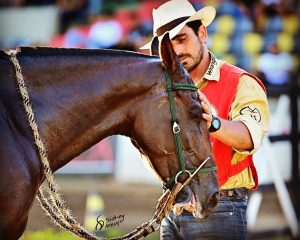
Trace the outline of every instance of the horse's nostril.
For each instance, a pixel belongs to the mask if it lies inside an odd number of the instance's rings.
[[[208,207],[211,209],[215,207],[218,203],[219,199],[219,192],[215,192],[210,198],[208,203]]]

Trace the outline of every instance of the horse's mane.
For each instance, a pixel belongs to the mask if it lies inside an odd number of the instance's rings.
[[[20,55],[33,56],[68,56],[96,56],[119,57],[127,57],[147,59],[158,59],[158,57],[156,56],[152,56],[144,54],[131,51],[111,49],[87,49],[69,48],[65,48],[45,47],[19,47],[20,51],[21,49]],[[4,49],[0,49],[0,57],[7,57],[6,52],[5,54]]]

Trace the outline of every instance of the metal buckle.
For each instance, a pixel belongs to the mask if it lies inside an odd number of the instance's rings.
[[[174,122],[173,125],[173,133],[176,134],[180,132],[180,128],[178,124],[176,123],[178,122]]]
[[[179,171],[176,176],[175,179],[175,183],[179,183],[178,182],[177,178],[181,175],[179,174],[185,173],[185,172],[189,174],[189,178],[187,179],[191,178],[192,174],[187,170],[183,170],[185,171]]]

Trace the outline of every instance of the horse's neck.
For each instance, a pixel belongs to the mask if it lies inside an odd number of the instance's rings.
[[[153,87],[164,79],[157,59],[153,59],[132,54],[119,53],[104,51],[73,51],[72,55],[69,51],[60,53],[56,50],[56,54],[42,53],[38,56],[24,55],[21,59],[23,74],[27,81],[34,112],[39,129],[47,150],[51,167],[55,170],[62,166],[77,155],[109,135],[120,134],[130,136],[132,118],[128,117],[133,105],[141,98],[153,93]]]

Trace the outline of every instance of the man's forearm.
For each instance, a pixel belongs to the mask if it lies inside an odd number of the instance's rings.
[[[221,141],[225,144],[235,149],[240,150],[252,150],[254,147],[250,133],[247,127],[240,121],[230,121],[222,119],[220,119],[221,121],[221,128],[217,131],[213,133],[211,133],[213,137],[214,137]]]

